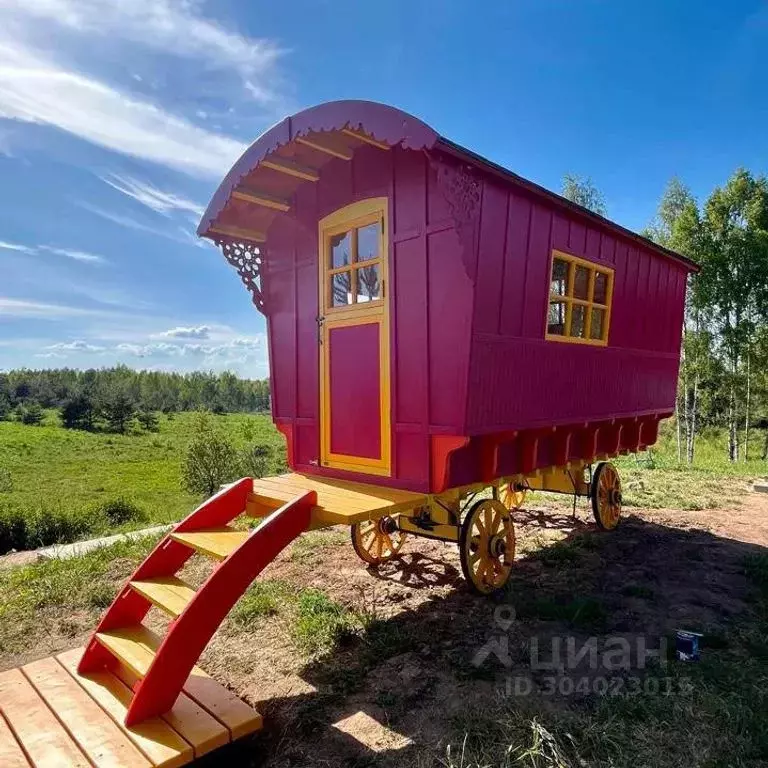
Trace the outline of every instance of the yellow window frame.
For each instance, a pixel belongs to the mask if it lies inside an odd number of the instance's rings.
[[[597,346],[607,346],[609,337],[614,281],[614,269],[558,250],[553,250],[549,271],[548,296],[546,312],[545,338],[550,341]],[[566,312],[564,334],[549,333],[549,314],[552,304],[564,304]],[[568,263],[568,268],[565,294],[552,293],[551,289],[554,278],[554,266],[556,260]],[[586,308],[584,321],[587,338],[571,335],[573,306],[582,306]],[[587,299],[575,298],[575,275],[577,267],[583,267],[589,271]],[[593,309],[604,310],[604,319],[601,338],[591,338],[591,322]],[[606,299],[604,304],[593,300],[596,274],[601,274],[607,277]]]

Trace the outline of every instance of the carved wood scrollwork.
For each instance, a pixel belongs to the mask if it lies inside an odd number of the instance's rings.
[[[457,163],[452,163],[430,156],[430,163],[436,174],[437,185],[447,203],[455,223],[457,233],[462,244],[465,267],[469,276],[473,278],[474,266],[475,234],[480,209],[482,190],[482,181],[469,165]]]
[[[251,295],[254,304],[258,310],[265,314],[263,267],[264,251],[263,245],[226,238],[216,238],[215,243],[221,250],[224,257],[230,265],[236,269],[241,280]]]

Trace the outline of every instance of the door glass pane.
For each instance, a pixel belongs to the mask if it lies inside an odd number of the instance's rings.
[[[603,338],[605,318],[605,310],[597,308],[593,308],[591,312],[590,331],[590,338],[602,340]]]
[[[547,329],[549,334],[558,335],[565,335],[566,304],[563,302],[554,301],[549,304],[548,325]]]
[[[351,264],[351,232],[346,232],[340,234],[331,236],[330,241],[331,261],[330,268],[338,268]]]
[[[379,221],[357,229],[358,244],[357,257],[357,261],[365,261],[378,258],[379,254],[379,234],[381,225]]]
[[[348,270],[340,273],[334,274],[331,279],[331,307],[337,307],[352,304],[351,281],[351,274]]]
[[[381,298],[381,284],[379,272],[379,264],[357,268],[357,303],[372,301]]]
[[[582,338],[586,338],[586,306],[573,304],[572,311],[570,333],[570,337]]]
[[[581,266],[576,266],[574,276],[574,290],[573,294],[575,298],[586,300],[588,299],[589,280],[590,270]]]
[[[594,302],[600,304],[607,304],[607,293],[608,277],[605,273],[597,272],[595,276],[594,293]]]
[[[559,259],[554,259],[553,264],[551,284],[550,291],[551,295],[565,295],[567,290],[568,268],[568,263]]]

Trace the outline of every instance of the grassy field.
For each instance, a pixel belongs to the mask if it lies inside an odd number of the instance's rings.
[[[28,426],[15,422],[0,422],[0,529],[4,520],[22,518],[33,521],[38,540],[30,542],[33,546],[84,537],[105,530],[121,530],[174,521],[183,517],[201,501],[182,489],[180,470],[186,447],[192,436],[196,413],[180,413],[171,418],[161,416],[157,433],[138,432],[124,435],[66,430],[60,427],[55,412],[49,411],[42,426]],[[240,448],[253,443],[274,445],[277,463],[284,459],[284,442],[267,415],[227,414],[212,417],[216,425]]]

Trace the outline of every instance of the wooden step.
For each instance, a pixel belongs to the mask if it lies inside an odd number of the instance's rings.
[[[161,638],[153,632],[142,625],[135,625],[105,632],[96,633],[96,640],[137,675],[143,678],[146,674],[155,656],[155,651],[161,643]]]
[[[242,545],[251,533],[247,531],[238,531],[227,526],[223,527],[197,530],[193,532],[178,533],[173,531],[170,535],[173,539],[202,553],[219,560],[223,560],[232,552]]]
[[[148,599],[156,606],[174,618],[180,615],[197,592],[193,587],[181,579],[174,576],[170,576],[129,582],[131,588]]]

